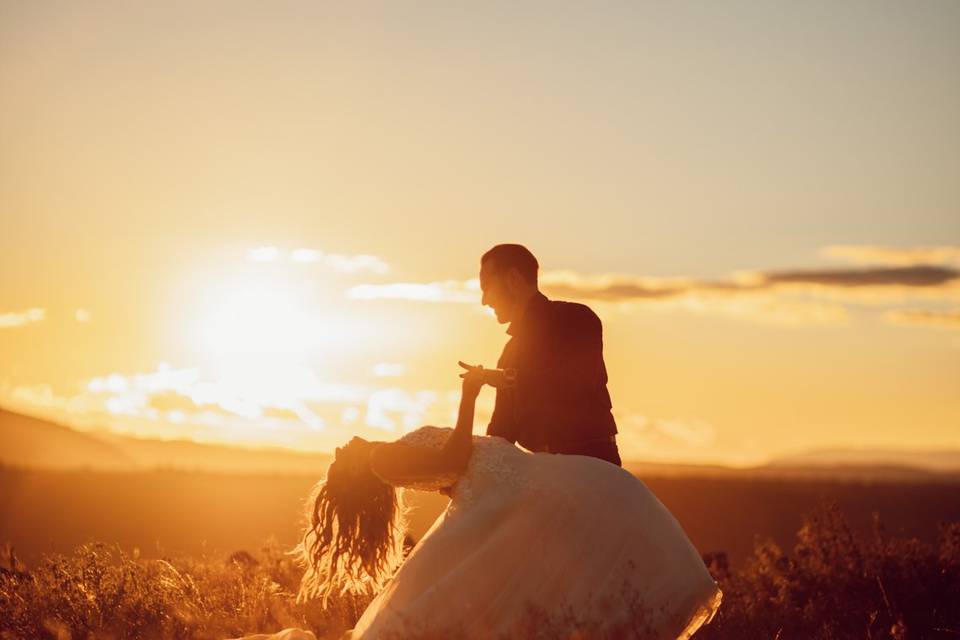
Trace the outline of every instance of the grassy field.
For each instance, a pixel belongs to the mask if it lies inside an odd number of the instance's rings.
[[[147,559],[105,543],[88,543],[65,555],[48,555],[34,567],[20,566],[7,549],[6,566],[0,575],[0,638],[220,638],[292,627],[309,628],[320,638],[336,638],[355,621],[368,600],[363,597],[342,597],[323,609],[318,602],[296,603],[294,593],[301,573],[282,548],[270,544],[251,554]],[[879,523],[866,540],[853,534],[838,507],[825,504],[807,515],[790,548],[784,549],[770,542],[759,544],[742,569],[731,571],[721,553],[704,558],[724,592],[724,602],[713,623],[699,632],[696,638],[722,640],[768,638],[821,640],[844,638],[951,638],[960,632],[960,522],[940,527],[937,545],[889,535]],[[589,611],[574,619],[565,616],[560,623],[533,620],[523,638],[592,638]]]
[[[0,638],[221,638],[294,626],[312,629],[320,638],[333,638],[353,623],[367,602],[363,597],[340,599],[325,611],[316,603],[297,604],[293,597],[300,573],[285,553],[296,541],[303,501],[315,479],[308,476],[244,475],[167,471],[125,473],[32,471],[0,469],[0,541],[8,543],[0,563]],[[726,594],[719,615],[697,638],[960,638],[960,523],[960,487],[953,482],[877,481],[696,476],[648,477],[643,479],[677,517],[701,552]],[[412,494],[411,532],[418,538],[446,504],[440,495]],[[571,637],[554,626],[531,625],[529,637]],[[589,637],[586,619],[569,623],[581,626],[579,638]]]

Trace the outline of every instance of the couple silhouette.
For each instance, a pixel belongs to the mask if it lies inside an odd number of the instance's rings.
[[[455,427],[423,426],[393,442],[372,442],[356,437],[341,448],[308,502],[308,523],[297,552],[305,570],[298,597],[324,602],[345,592],[367,593],[374,597],[346,637],[358,640],[405,638],[508,638],[553,637],[686,639],[715,615],[722,594],[677,521],[640,480],[621,468],[602,352],[601,320],[585,305],[549,300],[537,289],[538,260],[522,245],[501,243],[482,255],[480,270],[482,300],[508,328],[509,339],[494,370],[461,362],[462,394]],[[451,498],[446,510],[405,558],[402,545],[404,534],[400,489],[442,492]],[[485,384],[496,388],[495,408],[485,436],[473,436],[476,397]],[[271,635],[247,636],[247,640],[291,640],[314,638],[308,630],[290,629]]]

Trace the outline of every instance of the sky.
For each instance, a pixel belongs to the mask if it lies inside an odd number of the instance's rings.
[[[537,255],[547,296],[587,303],[602,317],[609,385],[625,458],[749,466],[805,450],[825,448],[960,449],[960,4],[950,1],[567,3],[77,2],[0,2],[0,404],[88,429],[108,429],[137,436],[328,450],[354,434],[388,440],[422,424],[452,424],[459,394],[458,359],[493,366],[508,335],[480,303],[476,280],[481,253],[499,242],[522,242]],[[478,433],[488,419],[494,395],[485,389],[478,408]]]

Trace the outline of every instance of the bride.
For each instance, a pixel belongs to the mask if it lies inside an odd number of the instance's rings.
[[[379,591],[349,636],[354,640],[378,640],[388,638],[512,638],[569,636],[572,630],[591,638],[689,638],[719,607],[721,593],[677,521],[639,479],[615,465],[592,457],[525,452],[499,437],[472,436],[475,402],[484,382],[481,371],[464,373],[461,401],[455,429],[424,426],[393,442],[370,442],[356,437],[338,450],[324,482],[317,484],[300,553],[306,567],[298,597],[323,599],[345,590],[371,588]],[[402,534],[397,487],[444,492],[452,498],[447,509],[400,565]]]

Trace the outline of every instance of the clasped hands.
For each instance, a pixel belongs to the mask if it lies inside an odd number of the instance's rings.
[[[515,373],[513,370],[487,369],[480,365],[471,365],[458,360],[458,364],[465,370],[459,375],[463,380],[464,391],[478,393],[484,384],[487,384],[498,389],[513,386],[515,379]]]

